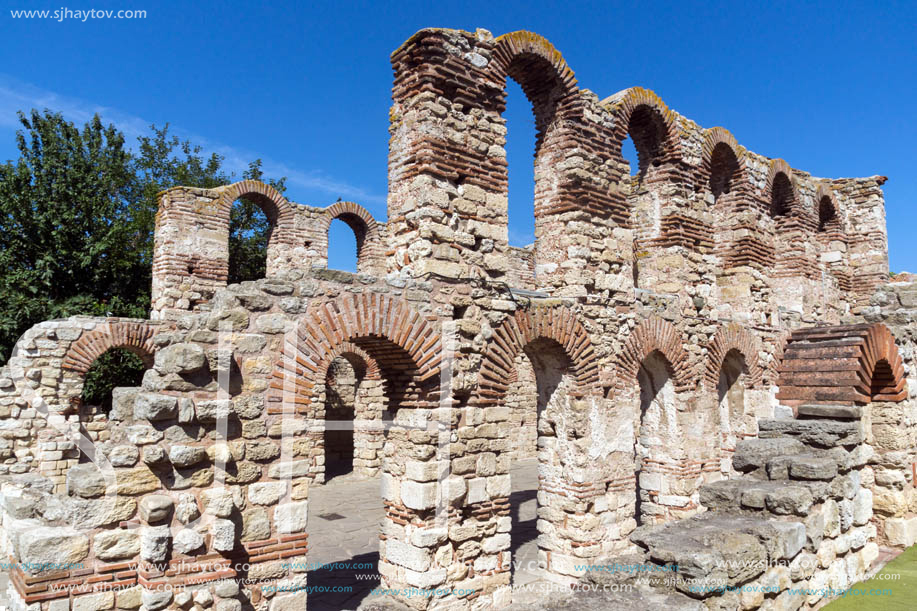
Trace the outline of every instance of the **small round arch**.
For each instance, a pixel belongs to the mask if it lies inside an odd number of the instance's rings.
[[[680,157],[680,142],[678,136],[677,117],[659,96],[650,90],[639,87],[633,87],[616,93],[604,100],[599,104],[616,117],[616,133],[619,146],[629,133],[633,140],[639,159],[641,173],[646,171],[650,163],[661,162],[667,157],[676,158]]]
[[[479,405],[495,404],[505,395],[514,376],[514,359],[532,342],[542,339],[551,340],[560,346],[570,361],[578,387],[575,391],[583,396],[599,392],[598,365],[593,345],[585,329],[571,310],[560,306],[536,306],[526,310],[519,310],[507,318],[495,330],[480,368],[478,389],[476,400]]]
[[[750,387],[758,386],[761,382],[763,377],[763,371],[759,364],[758,355],[760,351],[759,342],[756,336],[737,323],[719,327],[707,347],[707,357],[704,374],[702,380],[706,387],[711,389],[716,388],[723,362],[730,351],[735,350],[742,355],[747,371]]]
[[[156,327],[144,321],[111,321],[103,323],[84,333],[70,345],[62,361],[62,368],[83,375],[87,373],[95,360],[109,349],[116,348],[124,349],[139,356],[147,367],[152,367],[156,349],[152,339],[157,332]]]
[[[787,163],[781,159],[773,159],[770,163],[769,171],[765,191],[765,195],[770,203],[770,213],[772,217],[786,216],[793,214],[798,206],[799,198],[793,172]]]
[[[842,223],[838,206],[832,190],[823,184],[820,184],[817,190],[815,199],[817,208],[816,212],[818,220],[818,232],[837,232],[842,231]]]
[[[702,150],[702,175],[698,185],[709,184],[712,192],[716,194],[732,192],[744,178],[744,171],[745,149],[740,146],[732,134],[723,127],[714,127],[706,130]]]
[[[366,209],[354,202],[336,202],[325,209],[319,221],[318,228],[318,242],[322,244],[326,259],[328,254],[328,234],[332,221],[337,219],[343,221],[353,232],[356,239],[357,251],[357,270],[361,272],[373,271],[378,261],[381,243],[379,224]]]
[[[244,198],[252,200],[261,208],[271,225],[270,242],[297,245],[294,227],[294,212],[291,205],[284,196],[271,186],[256,180],[245,180],[217,189],[220,193],[219,204],[220,216],[228,221],[233,203],[237,199]]]
[[[691,386],[691,374],[688,355],[683,347],[684,343],[680,332],[669,322],[657,317],[653,317],[638,324],[631,332],[618,358],[616,366],[618,372],[617,387],[623,388],[636,381],[640,365],[652,352],[659,352],[668,362],[672,369],[672,377],[677,391],[688,390]]]

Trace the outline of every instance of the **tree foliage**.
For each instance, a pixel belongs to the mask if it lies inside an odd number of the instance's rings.
[[[105,126],[98,114],[80,129],[55,112],[34,110],[18,114],[22,127],[15,136],[20,158],[0,164],[0,362],[6,361],[20,335],[39,321],[81,314],[146,318],[149,310],[153,237],[158,192],[177,185],[210,188],[234,182],[234,176],[223,168],[224,159],[217,154],[203,155],[202,148],[168,133],[168,127],[151,126],[151,134],[140,137],[134,150],[127,146],[124,135],[112,125]],[[263,277],[268,222],[255,203],[240,200],[233,206],[230,242],[231,282]],[[111,356],[101,360],[87,385],[93,398],[135,374],[139,361]],[[255,160],[241,176],[264,180],[260,160]],[[282,193],[284,179],[269,182]]]

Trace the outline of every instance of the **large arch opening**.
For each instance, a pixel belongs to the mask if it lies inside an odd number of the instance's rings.
[[[509,556],[512,561],[510,568],[515,602],[525,602],[529,593],[522,587],[542,578],[551,549],[559,549],[555,540],[548,541],[562,524],[547,525],[552,521],[541,504],[545,502],[542,481],[562,481],[564,447],[569,435],[567,418],[570,412],[570,393],[575,383],[572,361],[562,346],[554,339],[538,338],[527,343],[515,361],[516,381],[507,392],[507,403],[520,413],[511,418],[524,424],[516,451],[510,453],[511,460],[510,469],[511,480],[510,513],[512,519]],[[521,392],[515,400],[511,395],[517,390]],[[529,386],[527,391],[522,389],[523,384]]]
[[[366,233],[353,228],[356,223],[348,223],[343,217],[337,217],[330,222],[327,239],[328,243],[328,268],[336,270],[354,273],[358,272],[358,264],[360,253]]]
[[[121,388],[135,388],[141,386],[144,373],[152,365],[151,358],[143,358],[136,350],[125,347],[111,347],[94,359],[85,375],[79,402],[79,425],[81,435],[94,443],[107,440],[109,433],[111,412],[115,393]],[[86,462],[93,458],[80,451],[79,462]]]
[[[269,217],[263,203],[259,203],[258,197],[246,196],[233,201],[230,210],[228,252],[228,284],[234,284],[261,279],[267,276],[268,248],[274,223]]]
[[[331,348],[322,370],[314,378],[313,396],[321,399],[314,412],[315,423],[322,428],[306,451],[315,458],[319,467],[309,491],[310,565],[316,568],[306,575],[310,584],[330,588],[319,596],[310,596],[309,609],[355,608],[380,584],[381,564],[388,566],[384,535],[392,536],[391,506],[404,508],[401,502],[391,499],[383,482],[399,482],[405,479],[405,463],[419,455],[416,435],[426,434],[426,425],[416,421],[423,418],[423,409],[435,404],[435,376],[423,381],[417,361],[406,349],[382,333],[368,334],[357,316],[351,316],[351,328],[361,333]],[[401,338],[402,343],[411,347],[414,338]],[[379,304],[380,312],[388,308]],[[425,438],[419,444],[431,443]]]
[[[508,199],[508,242],[510,246],[521,247],[531,246],[535,240],[535,167],[537,163],[537,140],[535,120],[533,107],[522,88],[514,79],[508,78],[506,82],[506,109],[503,114],[506,130],[507,189]]]
[[[660,523],[666,519],[668,510],[660,501],[662,496],[673,496],[675,491],[671,489],[671,476],[669,472],[674,463],[679,450],[675,404],[675,389],[672,366],[659,351],[652,351],[640,364],[637,374],[637,381],[639,389],[639,418],[634,446],[636,479],[635,519],[639,525]]]

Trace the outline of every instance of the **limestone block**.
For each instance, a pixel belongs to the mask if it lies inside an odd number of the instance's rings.
[[[202,462],[207,458],[207,453],[203,447],[196,446],[174,445],[169,448],[169,460],[175,466],[180,468],[193,466]]]
[[[93,539],[93,549],[97,558],[106,561],[124,560],[133,557],[140,553],[140,541],[137,533],[133,530],[119,529],[115,530],[98,532]]]
[[[106,483],[104,478],[98,467],[94,463],[77,464],[67,471],[67,486],[68,494],[78,496],[84,498],[94,498],[103,495],[106,491]]]
[[[112,406],[109,415],[110,419],[116,421],[124,421],[133,419],[134,403],[137,395],[140,389],[133,387],[117,387],[112,389],[111,398],[112,396]]]
[[[135,465],[139,459],[140,453],[138,447],[131,445],[120,445],[114,447],[108,455],[108,459],[112,466],[117,467],[131,467]]]
[[[200,345],[192,343],[179,343],[160,349],[155,356],[154,366],[160,373],[167,374],[175,373],[180,374],[192,373],[202,369],[208,364],[204,350]]]
[[[212,545],[215,550],[220,551],[231,551],[235,545],[235,526],[233,522],[227,519],[217,518],[212,521],[211,527]]]
[[[42,567],[78,563],[87,557],[89,550],[89,540],[86,535],[70,527],[58,527],[47,526],[40,528],[30,529],[20,534],[17,543],[18,558],[27,573],[35,575],[47,569]]]
[[[917,541],[917,516],[910,518],[890,518],[885,521],[885,534],[890,544],[897,546],[909,547]]]
[[[261,482],[251,484],[248,488],[248,496],[250,501],[255,504],[262,505],[274,505],[278,503],[281,497],[285,495],[287,487],[286,482]]]
[[[113,608],[115,603],[115,599],[114,592],[110,591],[106,592],[102,591],[97,593],[80,595],[73,598],[72,607],[72,611],[101,611]]]
[[[159,611],[167,607],[171,602],[173,598],[173,592],[169,589],[144,589],[141,595],[141,599],[143,607],[146,611]]]
[[[401,483],[401,496],[402,502],[407,508],[420,510],[433,508],[436,504],[436,490],[437,486],[436,482],[421,483],[412,481],[405,481]]]
[[[188,554],[200,548],[204,543],[204,537],[198,532],[190,528],[185,528],[180,531],[174,536],[173,546],[176,552]]]
[[[416,571],[421,572],[427,571],[430,566],[430,554],[426,549],[422,549],[408,544],[396,539],[390,539],[384,542],[384,553],[383,558],[390,563]]]
[[[140,548],[141,559],[148,562],[155,563],[163,562],[168,559],[172,535],[168,525],[160,526],[146,526],[140,529]]]
[[[140,501],[139,508],[139,513],[141,520],[150,523],[156,523],[164,521],[170,518],[172,513],[174,503],[171,497],[164,495],[150,495],[145,497]]]
[[[232,491],[228,488],[224,487],[204,490],[201,494],[201,501],[205,512],[209,513],[221,518],[228,518],[231,514],[234,506]]]
[[[298,533],[306,531],[308,516],[308,501],[296,501],[277,506],[274,511],[274,522],[277,532],[283,534]]]
[[[145,392],[141,392],[136,395],[134,405],[133,414],[134,420],[144,420],[153,421],[173,419],[177,416],[178,406],[178,401],[176,397],[161,394]]]
[[[270,523],[266,509],[258,507],[251,507],[242,512],[242,529],[241,540],[244,542],[262,540],[270,538],[271,530]]]

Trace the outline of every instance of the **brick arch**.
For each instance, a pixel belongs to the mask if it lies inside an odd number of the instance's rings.
[[[227,221],[230,217],[232,205],[235,200],[242,198],[248,199],[256,203],[265,214],[271,227],[269,244],[287,244],[299,247],[295,225],[293,208],[283,195],[271,186],[256,180],[243,180],[219,189],[221,193],[218,204],[220,217]]]
[[[327,261],[328,239],[328,234],[332,221],[339,219],[348,225],[355,235],[357,247],[357,271],[369,271],[374,264],[379,262],[382,247],[379,224],[365,208],[355,202],[336,202],[325,209],[319,221],[318,231],[320,241],[324,240],[323,247]]]
[[[797,406],[806,403],[866,404],[875,401],[899,402],[907,398],[908,392],[902,361],[893,334],[883,323],[801,328],[790,335],[778,367],[777,399],[786,405]]]
[[[634,113],[639,110],[649,111],[648,117],[652,117],[658,130],[660,150],[656,151],[655,161],[664,161],[680,158],[681,154],[680,140],[678,136],[678,119],[676,114],[668,108],[664,101],[653,91],[639,87],[633,87],[617,93],[599,103],[616,117],[615,129],[619,146],[629,133]],[[631,134],[640,159],[641,171],[643,171],[644,165],[650,161],[651,151],[642,152],[638,136]]]
[[[379,380],[382,378],[379,364],[370,354],[358,346],[350,342],[343,342],[333,351],[325,366],[323,372],[319,375],[320,379],[324,379],[327,375],[329,369],[333,361],[338,358],[345,358],[353,367],[355,360],[361,361],[365,371],[364,378],[370,380]]]
[[[771,216],[780,216],[785,215],[790,216],[800,214],[802,211],[800,205],[800,199],[793,171],[783,159],[773,159],[770,163],[769,171],[765,188],[765,195],[771,207]],[[775,183],[779,185],[778,181],[782,179],[788,182],[791,191],[787,194],[786,209],[781,213],[774,209],[774,197],[782,195],[775,192]]]
[[[82,376],[87,373],[95,360],[108,350],[115,348],[125,349],[139,356],[147,367],[152,366],[156,348],[152,340],[157,328],[144,321],[110,321],[98,325],[93,329],[83,333],[79,338],[71,344],[63,358],[62,368],[76,373]]]
[[[515,359],[531,342],[542,339],[552,340],[558,344],[570,360],[577,385],[573,392],[579,395],[587,395],[599,392],[598,364],[593,345],[586,331],[572,311],[564,307],[536,306],[525,310],[518,310],[495,329],[480,369],[478,389],[475,404],[481,406],[497,404],[502,400],[510,385],[516,379]]]
[[[271,403],[285,402],[295,404],[297,411],[306,411],[313,399],[313,389],[324,382],[324,376],[331,361],[352,345],[371,356],[377,364],[381,375],[386,377],[399,376],[398,383],[390,381],[389,387],[401,387],[400,392],[415,392],[418,385],[428,384],[438,376],[442,357],[440,335],[431,322],[420,314],[406,301],[400,298],[372,293],[362,293],[324,300],[311,306],[301,320],[294,334],[287,337],[283,355],[275,365],[267,400]],[[269,407],[269,413],[277,412]]]
[[[618,388],[624,388],[636,381],[640,365],[651,353],[658,352],[668,361],[676,391],[682,391],[690,389],[692,385],[691,373],[688,360],[688,356],[683,347],[684,342],[681,333],[670,323],[658,317],[653,317],[638,324],[631,332],[617,359],[616,367],[618,375],[617,384]]]
[[[819,233],[823,233],[828,232],[836,234],[843,235],[844,231],[839,206],[832,189],[824,184],[820,184],[816,190],[815,201],[816,207],[814,211],[816,218],[818,218],[818,229]],[[830,207],[830,215],[832,218],[828,221],[824,216],[823,203]]]
[[[745,169],[745,148],[740,146],[732,134],[723,127],[714,127],[706,130],[702,151],[702,159],[700,175],[697,181],[697,189],[702,190],[709,183],[714,172],[715,152],[718,147],[725,146],[732,153],[736,165],[734,181],[730,188],[731,193],[739,192],[746,189],[745,183],[747,179]]]
[[[489,66],[496,82],[505,83],[505,78],[510,77],[520,85],[533,107],[536,129],[536,150],[539,149],[554,118],[560,101],[579,90],[573,71],[567,64],[560,52],[545,38],[532,32],[524,31],[515,31],[495,38],[494,59]]]
[[[733,350],[738,351],[743,357],[750,387],[755,387],[761,384],[763,376],[763,370],[759,364],[758,357],[760,350],[758,338],[739,324],[729,324],[719,328],[707,347],[708,354],[702,381],[708,388],[716,388],[723,363],[728,353]]]

